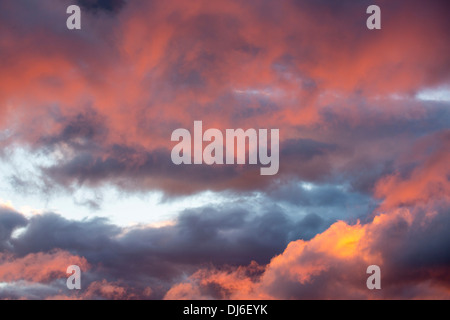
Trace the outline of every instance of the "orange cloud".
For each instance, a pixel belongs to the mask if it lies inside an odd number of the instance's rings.
[[[2,52],[8,53],[9,58],[1,62],[0,97],[2,109],[8,111],[2,119],[4,127],[11,125],[12,118],[34,131],[25,139],[29,140],[56,130],[58,124],[48,117],[49,109],[58,105],[62,116],[75,113],[88,105],[106,118],[110,130],[109,142],[137,144],[147,148],[168,147],[166,133],[157,123],[178,123],[187,126],[200,116],[219,129],[248,123],[246,119],[237,117],[241,108],[255,111],[251,126],[286,126],[322,123],[320,101],[327,92],[350,98],[358,89],[367,92],[366,97],[396,93],[409,93],[438,81],[439,75],[429,75],[448,61],[449,44],[440,40],[446,37],[442,21],[429,16],[439,14],[438,7],[431,5],[424,8],[431,14],[421,16],[422,24],[410,24],[417,3],[392,10],[381,32],[368,33],[363,24],[359,29],[354,24],[365,21],[358,10],[365,8],[358,5],[344,12],[328,10],[307,3],[286,1],[275,4],[262,4],[259,8],[236,1],[222,3],[199,1],[197,6],[180,1],[172,1],[167,3],[129,4],[114,21],[104,21],[111,29],[101,27],[93,22],[99,17],[86,14],[86,29],[81,36],[54,32],[49,25],[40,25],[41,30],[35,34],[23,26],[24,35],[15,36],[6,24],[2,29]],[[278,106],[268,113],[259,113],[265,103]],[[42,127],[34,122],[37,116],[45,121]],[[218,107],[221,112],[211,112]],[[316,18],[320,9],[321,19]],[[57,14],[54,8],[49,14]]]
[[[402,178],[399,173],[388,176],[380,180],[376,186],[375,195],[384,199],[382,208],[394,208],[398,206],[415,204],[432,200],[439,199],[446,201],[450,201],[450,184],[449,180],[450,174],[450,133],[448,130],[424,139],[423,139],[413,151],[412,160],[422,160],[424,163],[413,170],[407,178]],[[430,147],[433,148],[431,156],[427,156]]]
[[[273,258],[265,268],[261,276],[256,278],[245,276],[244,267],[240,267],[234,271],[222,271],[215,269],[199,270],[186,281],[173,286],[168,292],[165,299],[209,299],[213,298],[230,299],[376,299],[387,298],[448,299],[450,295],[450,283],[437,280],[446,273],[445,269],[430,269],[425,273],[419,270],[410,277],[411,270],[406,269],[397,274],[394,270],[397,266],[391,264],[392,257],[385,246],[391,246],[392,250],[401,250],[401,243],[407,240],[409,231],[394,237],[387,231],[401,221],[405,221],[407,229],[414,230],[416,223],[424,229],[430,224],[430,216],[417,216],[411,211],[404,209],[378,215],[371,223],[350,225],[342,221],[335,223],[327,230],[308,241],[298,240],[290,243],[283,253]],[[373,264],[380,265],[382,272],[382,291],[372,291],[366,288],[366,268]],[[208,290],[212,285],[216,285],[215,296]]]
[[[65,251],[56,250],[49,253],[37,252],[39,253],[31,253],[23,257],[14,257],[7,253],[0,253],[0,282],[10,282],[22,280],[33,282],[48,282],[60,278],[67,278],[66,270],[69,265],[77,265],[84,271],[89,269],[89,265],[85,258],[73,255]]]

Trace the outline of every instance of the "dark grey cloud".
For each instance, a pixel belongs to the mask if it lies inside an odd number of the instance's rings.
[[[86,9],[93,12],[97,12],[101,11],[105,12],[116,13],[120,11],[126,4],[127,0],[77,0],[76,2],[85,9]]]
[[[304,237],[311,237],[319,231],[325,229],[329,223],[319,216],[312,214],[296,221],[291,218],[275,205],[269,206],[260,212],[253,212],[240,205],[208,207],[184,211],[177,217],[173,225],[157,228],[145,226],[129,228],[119,227],[102,218],[96,218],[73,221],[53,213],[38,215],[27,219],[18,213],[4,210],[0,213],[0,225],[2,243],[10,243],[3,248],[17,259],[33,253],[52,253],[56,249],[69,252],[74,255],[86,258],[92,268],[84,278],[86,288],[89,283],[105,279],[110,282],[119,282],[126,287],[133,288],[137,294],[148,286],[154,291],[153,298],[162,298],[171,285],[187,274],[191,274],[200,267],[207,266],[224,267],[248,265],[254,261],[262,265],[268,263],[273,256],[282,252],[290,241]],[[19,227],[26,227],[17,237],[11,237],[12,230]]]
[[[27,223],[27,219],[22,215],[12,210],[7,209],[0,206],[0,251],[4,251],[10,249],[11,249],[11,245],[10,241],[13,231],[18,228],[25,226]]]
[[[450,226],[450,219],[448,203],[442,201],[426,208],[422,207],[412,208],[411,210],[416,217],[410,224],[405,217],[400,216],[391,222],[390,225],[383,230],[383,234],[377,235],[377,241],[374,246],[373,250],[380,250],[383,254],[383,259],[387,262],[387,266],[391,271],[389,274],[387,281],[395,282],[397,278],[405,281],[409,278],[426,278],[430,276],[430,270],[436,270],[436,276],[442,277],[443,282],[450,286],[450,278],[445,271],[450,269],[450,253],[448,249],[450,245],[450,235],[448,231]],[[429,215],[433,215],[432,220]]]
[[[55,249],[68,249],[75,253],[83,252],[85,254],[103,247],[111,247],[112,239],[120,232],[120,228],[113,225],[108,224],[106,220],[102,218],[96,218],[88,220],[76,221],[68,220],[57,214],[50,213],[30,218],[26,227],[26,231],[17,239],[13,239],[14,252],[20,256],[33,252],[49,252]]]
[[[219,191],[236,189],[244,191],[253,190],[263,190],[271,185],[272,179],[260,175],[259,165],[225,165],[221,166],[175,165],[171,162],[170,151],[164,148],[149,150],[142,147],[116,143],[106,144],[109,130],[105,122],[107,118],[90,108],[71,116],[63,116],[57,111],[53,116],[61,128],[58,132],[40,138],[35,147],[36,151],[42,154],[50,155],[57,151],[64,154],[53,165],[40,167],[42,175],[27,181],[24,175],[11,175],[11,181],[18,190],[25,191],[28,185],[35,190],[41,183],[43,190],[47,191],[56,186],[64,186],[70,190],[75,186],[85,185],[92,187],[110,183],[130,191],[161,189],[169,195],[188,194],[206,189]],[[283,177],[291,176],[307,180],[323,179],[332,169],[330,158],[336,150],[337,146],[309,139],[291,139],[280,143],[280,168],[279,175]],[[190,181],[189,185],[183,182]],[[152,178],[150,184],[148,177]]]

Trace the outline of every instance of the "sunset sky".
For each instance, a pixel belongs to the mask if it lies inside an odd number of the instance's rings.
[[[0,299],[450,299],[450,3],[446,0],[248,0],[148,0],[0,0]],[[173,165],[171,133],[178,128],[193,130],[194,121],[202,121],[204,128],[280,129],[280,170],[275,176],[260,175],[260,165]],[[66,267],[76,264],[82,268],[82,290],[68,290]],[[68,30],[66,8],[73,3],[81,6],[82,30]],[[380,265],[382,290],[369,290],[366,285],[368,265]],[[369,30],[366,25],[368,5],[380,6],[382,30]]]

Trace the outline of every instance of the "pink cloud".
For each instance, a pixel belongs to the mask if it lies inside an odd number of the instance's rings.
[[[49,282],[59,278],[67,278],[66,271],[68,266],[73,265],[77,265],[84,271],[88,270],[90,266],[85,258],[70,254],[69,252],[59,250],[55,250],[48,253],[39,252],[37,253],[31,253],[23,257],[15,257],[7,253],[0,253],[0,282],[10,282],[22,280],[33,282]]]

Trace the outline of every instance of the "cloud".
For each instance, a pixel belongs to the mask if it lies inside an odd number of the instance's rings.
[[[447,231],[450,223],[448,212],[450,203],[445,191],[449,184],[448,169],[448,134],[439,132],[433,138],[428,137],[418,141],[415,151],[422,150],[393,165],[400,171],[379,180],[378,195],[383,200],[372,213],[372,219],[362,222],[351,223],[338,221],[309,240],[301,239],[290,242],[282,253],[272,258],[257,279],[242,276],[243,265],[233,270],[223,270],[214,267],[201,269],[186,280],[172,287],[166,295],[165,299],[200,299],[217,298],[204,289],[208,286],[215,286],[222,299],[448,299],[450,292],[450,283],[447,271],[450,265],[450,256],[447,249],[450,239]],[[382,291],[369,291],[365,285],[367,277],[366,268],[373,264],[381,266],[382,282]],[[405,174],[400,174],[404,167],[410,168]],[[416,164],[411,170],[411,162]],[[427,153],[421,148],[427,148]]]
[[[71,255],[67,252],[55,250],[48,253],[43,253],[41,252],[29,254],[21,258],[16,258],[6,253],[0,254],[0,278],[2,282],[9,282],[23,280],[33,282],[45,283],[55,279],[61,278],[66,276],[66,270],[69,265],[77,265],[84,270],[88,270],[88,264],[84,258]]]
[[[238,205],[214,207],[209,207],[187,210],[180,213],[174,223],[159,227],[140,225],[133,227],[121,227],[108,223],[106,219],[97,218],[74,221],[52,213],[39,214],[26,218],[16,212],[6,212],[0,213],[1,228],[10,230],[3,237],[8,246],[2,257],[2,263],[0,269],[0,282],[12,283],[19,281],[27,281],[33,286],[39,283],[52,286],[55,290],[48,292],[48,286],[41,287],[43,297],[58,297],[62,294],[66,296],[65,283],[56,281],[64,277],[67,266],[76,264],[82,267],[84,292],[77,294],[68,294],[73,298],[162,298],[168,289],[187,274],[195,273],[201,266],[211,265],[218,266],[236,266],[254,263],[263,265],[269,262],[272,256],[281,252],[292,239],[313,234],[319,230],[326,228],[328,223],[316,214],[308,215],[296,221],[276,206],[270,206],[253,213]],[[35,298],[39,294],[30,288],[30,293],[23,288],[23,297]],[[9,217],[13,213],[21,224],[11,225]],[[23,228],[12,237],[11,233],[19,227]],[[0,289],[7,297],[7,289]],[[10,292],[12,298],[16,295]]]
[[[381,299],[448,299],[450,292],[450,283],[446,272],[450,263],[450,258],[445,249],[450,240],[445,231],[450,221],[445,210],[436,214],[435,221],[431,220],[425,208],[412,210],[404,209],[383,214],[374,218],[371,223],[350,225],[342,221],[337,222],[325,231],[308,241],[300,240],[291,242],[281,255],[275,256],[256,279],[243,275],[244,266],[231,270],[222,270],[218,268],[207,268],[199,270],[185,281],[172,287],[165,296],[166,299]],[[366,288],[367,267],[373,264],[381,266],[382,284],[382,291],[371,291]],[[220,294],[214,294],[208,291],[207,287],[215,287]],[[432,252],[424,252],[433,247]],[[442,224],[438,229],[436,224]]]
[[[23,231],[7,238],[10,248],[2,256],[3,262],[0,268],[1,280],[8,285],[1,290],[3,297],[94,299],[159,299],[382,299],[406,298],[447,299],[450,293],[450,284],[447,274],[450,258],[446,249],[450,240],[447,232],[450,222],[448,215],[449,201],[434,192],[425,202],[421,199],[391,208],[388,195],[374,211],[373,218],[351,223],[340,220],[329,225],[317,214],[309,214],[296,222],[276,206],[267,207],[265,212],[255,208],[253,212],[246,211],[241,205],[212,208],[206,207],[182,212],[173,223],[161,227],[139,226],[125,228],[112,225],[103,219],[71,221],[54,214],[39,215],[11,224],[11,209],[2,213],[3,229],[8,230],[25,226]],[[74,261],[84,265],[83,281],[84,291],[72,294],[65,292],[62,280],[64,268]],[[382,291],[370,291],[365,286],[367,265],[378,264],[382,271]],[[429,172],[420,176],[427,180],[438,166],[429,166],[426,160],[422,167],[414,168],[419,172]],[[443,149],[437,147],[427,159],[438,159]],[[415,174],[395,182],[400,186]]]
[[[82,6],[82,8],[86,9],[89,11],[94,11],[92,12],[100,11],[113,12],[117,12],[122,9],[125,4],[126,4],[126,0],[80,0],[76,1]]]
[[[10,247],[9,239],[10,239],[14,230],[27,224],[27,219],[20,214],[9,208],[4,207],[0,205],[0,248],[2,252]]]
[[[431,136],[421,139],[412,151],[411,159],[402,161],[397,172],[384,178],[377,184],[376,195],[381,197],[385,197],[384,207],[394,207],[406,204],[429,201],[430,198],[440,197],[444,201],[448,201],[450,192],[449,183],[450,169],[448,165],[450,159],[450,155],[448,151],[450,144],[450,130],[445,130]],[[401,177],[402,171],[407,173],[407,177]],[[407,171],[404,168],[408,166],[414,168]],[[420,161],[420,165],[414,165],[414,161]]]
[[[226,193],[228,202],[180,212],[173,223],[159,228],[148,226],[122,227],[99,218],[72,221],[55,212],[26,217],[10,207],[0,207],[0,297],[9,298],[125,299],[130,298],[449,298],[448,214],[449,202],[449,101],[420,100],[421,91],[448,86],[450,58],[448,6],[447,1],[382,1],[382,29],[372,33],[365,26],[367,1],[277,1],[253,2],[231,1],[77,1],[83,8],[82,29],[72,33],[65,26],[67,1],[0,1],[0,156],[18,169],[5,177],[19,194],[37,194],[44,198],[61,190],[71,194],[83,186],[95,191],[108,184],[127,194],[160,190],[168,200],[205,191]],[[191,129],[195,120],[202,120],[206,128],[280,128],[280,173],[273,177],[262,177],[254,166],[175,166],[170,162],[171,132],[179,127]],[[83,293],[66,292],[64,278],[65,267],[74,261],[85,266]],[[382,267],[383,291],[369,293],[365,287],[366,268],[371,263]],[[10,157],[19,149],[29,154],[30,171]],[[97,196],[93,201],[78,201],[100,210]],[[238,204],[250,193],[258,200]]]
[[[237,1],[222,3],[198,2],[197,6],[178,1],[162,4],[156,2],[94,1],[79,1],[88,14],[83,17],[83,30],[75,33],[64,29],[64,1],[56,7],[44,0],[31,17],[23,7],[32,3],[4,1],[1,12],[14,12],[14,18],[2,17],[0,53],[3,57],[0,96],[2,149],[19,146],[44,155],[53,165],[35,168],[34,179],[48,181],[44,184],[72,187],[84,184],[94,188],[103,184],[112,184],[127,191],[161,190],[171,195],[188,194],[203,190],[254,190],[271,186],[276,178],[259,177],[253,166],[212,168],[207,166],[175,167],[170,162],[171,132],[178,127],[191,128],[194,120],[203,120],[205,126],[219,128],[280,128],[282,147],[280,177],[317,181],[328,179],[343,169],[356,187],[371,191],[376,180],[389,169],[389,164],[402,150],[392,154],[392,144],[409,146],[414,142],[416,129],[425,133],[447,126],[448,110],[446,102],[441,105],[414,101],[415,92],[449,82],[447,68],[450,48],[444,40],[448,23],[442,13],[446,3],[438,0],[429,5],[413,0],[397,6],[383,1],[383,28],[378,32],[368,32],[365,25],[367,3],[321,1],[313,4],[307,1],[283,1],[279,3],[244,3]],[[422,12],[419,23],[410,25],[418,11]],[[374,167],[374,161],[379,163],[361,178],[361,169]],[[377,148],[377,157],[366,148],[369,144]],[[389,99],[394,95],[406,97],[402,100]],[[16,21],[29,21],[19,26]]]

